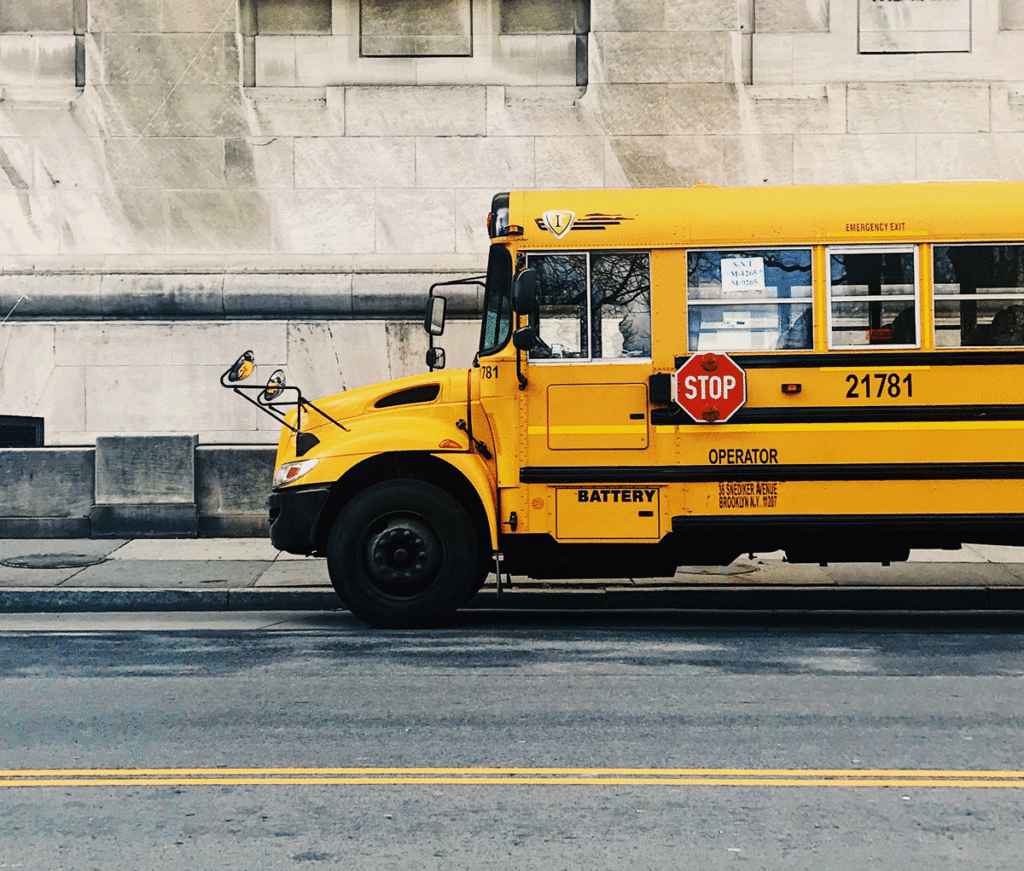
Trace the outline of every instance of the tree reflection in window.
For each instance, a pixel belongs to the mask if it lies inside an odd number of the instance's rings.
[[[569,358],[578,359],[604,359],[624,357],[651,357],[650,296],[650,255],[646,252],[601,253],[549,254],[530,255],[528,265],[537,271],[540,343],[529,355],[535,359]]]

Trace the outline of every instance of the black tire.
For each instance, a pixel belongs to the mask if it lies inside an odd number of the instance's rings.
[[[444,622],[468,599],[478,575],[480,545],[470,517],[460,503],[448,493],[426,482],[405,479],[381,482],[356,495],[341,511],[331,532],[327,550],[328,569],[334,587],[346,608],[368,623],[378,628],[425,628]]]

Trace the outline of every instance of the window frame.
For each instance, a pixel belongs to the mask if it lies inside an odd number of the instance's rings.
[[[520,252],[525,256],[528,269],[531,256],[550,256],[554,255],[573,256],[586,256],[586,290],[587,310],[586,329],[588,352],[587,357],[567,357],[545,358],[528,356],[529,365],[576,364],[650,364],[653,359],[653,302],[649,299],[652,292],[651,284],[653,249],[647,248],[638,249],[630,248],[595,248],[591,249],[536,249]],[[593,310],[591,258],[592,254],[601,255],[624,254],[637,254],[646,255],[648,259],[648,284],[649,302],[652,313],[652,330],[650,354],[643,357],[593,357]]]
[[[827,349],[839,351],[920,350],[924,346],[921,328],[921,295],[922,287],[920,265],[920,246],[916,244],[898,244],[861,245],[833,245],[825,246],[825,279],[826,283],[825,304]],[[912,297],[915,315],[915,344],[892,344],[862,345],[836,344],[833,340],[833,311],[832,254],[883,254],[885,253],[913,254],[913,281],[914,291]],[[892,294],[877,297],[877,301],[899,301],[908,299],[908,294]],[[848,297],[845,301],[860,301],[868,297]]]
[[[687,332],[686,339],[687,353],[703,353],[699,350],[690,348],[690,331],[689,327],[690,307],[693,302],[696,306],[721,307],[739,305],[757,306],[791,304],[807,304],[811,312],[810,337],[810,347],[798,349],[757,349],[729,350],[715,353],[739,354],[750,353],[780,354],[807,353],[815,349],[815,327],[817,319],[815,285],[815,246],[807,245],[755,246],[741,246],[715,247],[706,246],[686,248],[687,268],[685,295]],[[690,295],[689,270],[689,257],[691,253],[713,253],[721,255],[752,255],[761,252],[774,252],[776,251],[799,251],[808,253],[810,295],[806,297],[724,300],[691,300]]]

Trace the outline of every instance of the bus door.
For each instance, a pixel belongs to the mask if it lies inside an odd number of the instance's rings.
[[[564,484],[569,489],[557,491],[559,538],[589,537],[571,530],[581,528],[571,517],[582,498],[572,483],[601,483],[607,467],[644,466],[650,437],[647,379],[650,373],[651,349],[650,252],[594,252],[538,253],[528,255],[527,264],[537,274],[538,340],[529,357],[525,410],[528,438],[526,464],[554,485]],[[607,511],[615,515],[585,525],[592,535],[615,538],[614,529],[630,538],[657,536],[657,513],[648,511],[636,529],[637,509],[610,499]],[[592,481],[581,482],[579,468],[596,467]],[[593,508],[585,514],[593,520]]]

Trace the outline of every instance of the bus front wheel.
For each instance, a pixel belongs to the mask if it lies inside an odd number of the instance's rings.
[[[471,518],[455,497],[435,486],[419,480],[392,480],[378,483],[356,495],[341,511],[333,527],[327,549],[327,562],[332,583],[344,605],[367,623],[380,628],[419,628],[437,625],[452,615],[467,599],[476,579],[480,548]]]

